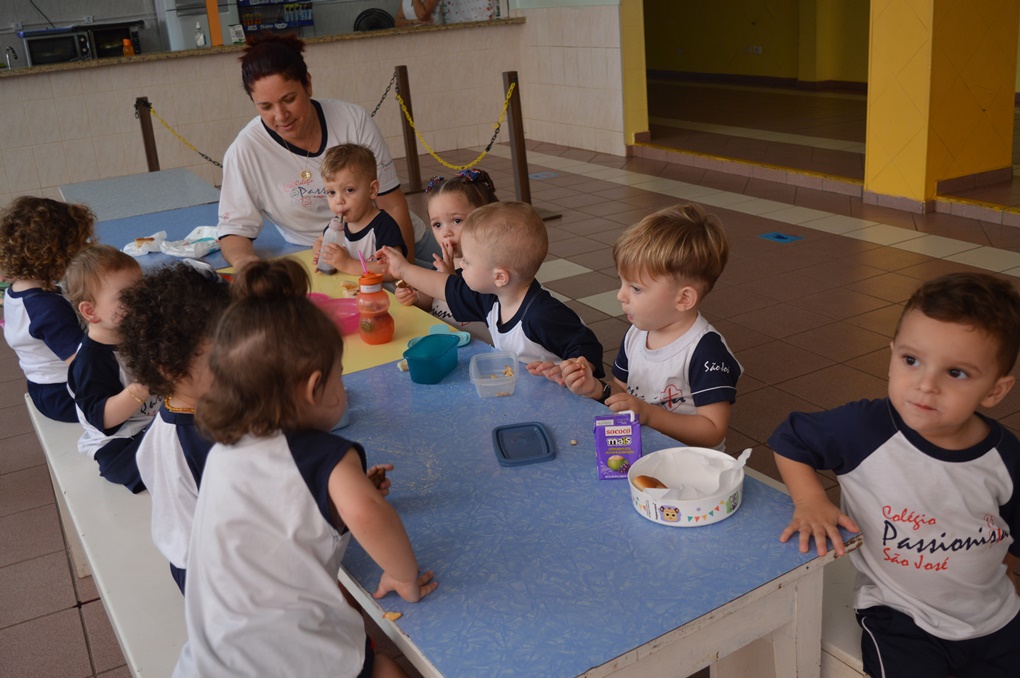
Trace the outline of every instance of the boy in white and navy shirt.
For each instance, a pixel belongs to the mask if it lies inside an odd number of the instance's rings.
[[[723,450],[741,366],[726,345],[724,339],[697,310],[723,271],[728,257],[728,243],[719,221],[692,204],[679,204],[650,215],[624,233],[614,245],[613,254],[620,277],[620,290],[617,295],[632,326],[625,335],[613,366],[614,386],[594,378],[589,366],[577,361],[567,361],[560,366],[563,381],[571,391],[606,403],[615,412],[631,410],[639,415],[641,422],[684,443]]]
[[[1020,550],[1012,535],[1020,525],[1020,502],[1016,488],[1020,473],[1020,444],[1012,433],[975,409],[996,406],[1015,384],[1011,373],[1020,347],[1020,297],[1009,283],[986,274],[952,274],[924,283],[906,304],[892,343],[888,399],[855,402],[823,413],[793,413],[768,441],[795,505],[792,521],[780,537],[783,542],[798,532],[801,552],[813,537],[819,554],[825,554],[827,537],[841,556],[845,549],[837,527],[864,534],[863,544],[849,556],[857,571],[854,605],[862,633],[863,668],[870,676],[980,676],[984,678],[1014,676],[1020,664],[1020,605],[1012,575]],[[833,506],[819,483],[816,469],[832,469],[840,480],[842,507]]]
[[[479,207],[468,215],[461,234],[462,267],[459,275],[451,275],[408,265],[395,250],[387,248],[380,252],[380,261],[387,265],[389,273],[432,297],[446,302],[458,322],[485,321],[497,350],[514,352],[531,372],[539,373],[553,363],[583,357],[603,376],[601,343],[576,313],[543,288],[534,278],[548,251],[548,237],[542,217],[528,204],[516,202],[498,202]]]

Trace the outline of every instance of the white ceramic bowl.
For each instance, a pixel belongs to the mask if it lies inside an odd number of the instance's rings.
[[[633,505],[639,514],[656,523],[671,527],[695,527],[716,523],[732,515],[741,505],[744,474],[743,468],[736,468],[738,462],[730,455],[708,448],[678,447],[661,450],[645,455],[631,466],[628,472],[628,480]],[[670,489],[640,489],[634,485],[634,478],[641,475],[653,476]],[[728,473],[719,474],[720,470],[730,470]]]

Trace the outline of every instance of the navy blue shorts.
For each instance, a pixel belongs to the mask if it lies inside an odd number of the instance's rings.
[[[937,638],[918,627],[910,616],[886,606],[876,606],[856,611],[857,622],[863,629],[861,644],[864,671],[873,678],[943,678],[951,675],[955,678],[1004,678],[1016,676],[1020,665],[1020,613],[1002,629],[984,636],[970,639],[954,641]]]
[[[114,483],[123,485],[136,494],[146,489],[139,473],[136,460],[136,453],[145,432],[140,432],[132,438],[116,438],[112,440],[96,452],[95,459],[100,467],[100,475],[107,480]]]
[[[365,660],[362,669],[357,678],[369,678],[371,677],[374,665],[374,643],[370,636],[366,635],[366,641]]]

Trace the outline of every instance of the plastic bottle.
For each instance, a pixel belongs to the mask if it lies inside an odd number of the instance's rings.
[[[382,275],[375,273],[367,273],[359,278],[360,292],[357,298],[357,304],[360,314],[359,334],[364,342],[371,345],[385,344],[392,340],[394,332],[394,321],[388,310],[390,301],[387,294],[382,288]]]
[[[207,45],[206,36],[203,30],[200,22],[196,22],[195,43],[198,48],[204,47]]]
[[[339,217],[333,217],[330,221],[328,227],[324,233],[322,242],[323,246],[327,243],[334,243],[343,246],[344,240],[344,221]],[[331,274],[336,273],[336,268],[322,260],[321,255],[317,265],[317,270],[324,273]]]
[[[122,41],[123,47],[123,56],[131,56],[135,54],[135,51],[130,39],[126,38]]]

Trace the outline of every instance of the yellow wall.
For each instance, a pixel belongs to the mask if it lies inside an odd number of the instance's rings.
[[[645,54],[644,27],[645,20],[642,0],[621,0],[620,11],[622,76],[623,80],[624,128],[625,143],[634,144],[634,134],[649,131],[648,114],[647,77]]]
[[[706,73],[739,74],[788,78],[796,78],[798,70],[798,0],[730,0],[725,3],[646,0],[644,4],[648,69]],[[751,54],[752,46],[762,46],[762,55]]]
[[[646,38],[648,69],[687,72],[748,75],[818,81],[828,80],[862,82],[867,79],[868,0],[733,0],[723,3],[691,2],[667,2],[645,0]],[[754,45],[762,47],[760,55],[752,53]]]
[[[972,0],[966,4],[950,0],[872,0],[865,189],[870,192],[922,201],[934,199],[937,181],[1010,166],[1013,126],[1020,0]]]

